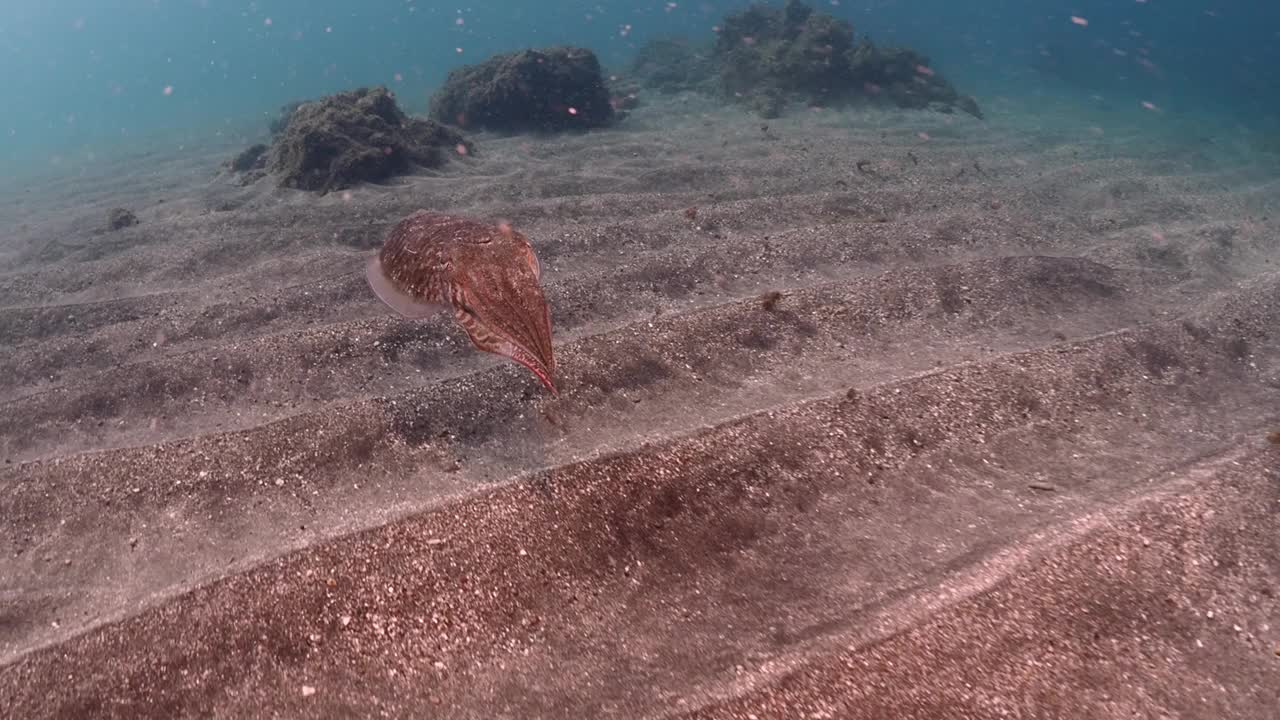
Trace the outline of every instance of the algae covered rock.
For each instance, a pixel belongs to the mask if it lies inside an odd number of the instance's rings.
[[[800,0],[788,0],[781,8],[757,2],[724,18],[708,62],[693,62],[693,47],[673,41],[653,41],[638,54],[634,71],[647,85],[661,91],[673,85],[685,89],[704,89],[706,77],[713,78],[720,94],[745,105],[766,118],[780,115],[790,101],[834,106],[871,98],[886,99],[904,108],[929,108],[947,113],[959,109],[981,119],[982,115],[974,98],[961,95],[931,67],[927,58],[908,48],[879,48],[865,38],[859,41],[850,22],[819,12]]]
[[[930,107],[943,112],[959,109],[980,119],[984,117],[973,97],[959,95],[953,86],[932,69],[928,58],[908,48],[879,48],[865,41],[847,55],[854,81],[861,84],[868,92],[883,92],[899,107],[920,109]]]
[[[450,72],[444,84],[431,98],[429,116],[435,120],[465,128],[473,127],[509,132],[584,129],[606,125],[615,119],[614,107],[597,58],[591,50],[575,47],[555,47],[541,50],[531,49],[497,55],[480,63],[457,68]]]
[[[375,182],[409,172],[414,166],[431,167],[441,166],[459,145],[470,151],[470,145],[460,133],[435,121],[407,116],[397,105],[393,95],[383,86],[335,94],[316,101],[302,103],[293,108],[268,153],[266,167],[278,180],[281,186],[326,192],[346,188],[361,182]]]
[[[815,13],[804,3],[789,2],[781,9],[758,4],[727,17],[716,45],[717,54],[721,61],[721,77],[725,91],[737,97],[748,97],[756,93],[771,93],[780,90],[809,102],[829,102],[849,91],[849,71],[845,56],[854,44],[854,29],[848,22],[827,15]]]

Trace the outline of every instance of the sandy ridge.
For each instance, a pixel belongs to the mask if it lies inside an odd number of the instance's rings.
[[[642,108],[623,130],[560,138],[482,138],[482,152],[447,169],[324,199],[209,180],[196,155],[166,165],[192,187],[157,189],[145,170],[129,175],[145,223],[113,238],[92,234],[98,212],[117,199],[99,191],[83,216],[25,216],[0,278],[0,338],[18,351],[4,361],[5,455],[22,462],[0,468],[0,511],[7,519],[0,592],[0,699],[32,716],[102,715],[432,713],[461,717],[667,716],[787,717],[884,710],[922,718],[944,701],[970,715],[1049,716],[1062,706],[1095,718],[1155,707],[1174,717],[1265,717],[1263,671],[1274,608],[1256,591],[1277,581],[1261,528],[1275,485],[1264,434],[1280,420],[1280,350],[1272,333],[1280,314],[1273,173],[1212,146],[1108,127],[1106,136],[1011,115],[997,102],[986,126],[909,113],[808,113],[760,126],[719,109]],[[424,205],[513,220],[533,238],[543,260],[568,393],[551,402],[517,368],[470,353],[445,322],[415,326],[384,316],[345,267],[375,246],[389,219]],[[1216,636],[1206,602],[1243,628]],[[1028,560],[983,575],[987,562],[1022,551]],[[61,183],[47,197],[73,198],[75,183]],[[757,296],[782,291],[772,312]]]

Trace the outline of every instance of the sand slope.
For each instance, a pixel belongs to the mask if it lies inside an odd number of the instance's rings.
[[[645,107],[618,130],[558,138],[478,137],[478,155],[400,182],[319,197],[213,177],[227,147],[137,159],[117,172],[40,186],[3,206],[14,222],[0,275],[0,517],[0,704],[21,717],[977,717],[1270,717],[1280,697],[1279,449],[1264,438],[1280,425],[1280,286],[1276,167],[1203,140],[1159,135],[1157,121],[1099,133],[1050,113],[1033,120],[995,102],[990,121],[900,112],[806,113],[768,123],[680,98]],[[360,268],[391,223],[419,206],[512,221],[535,242],[552,311],[562,397],[550,398],[522,368],[475,352],[446,317],[419,324],[389,316],[364,285]],[[112,234],[94,232],[111,205],[134,206],[143,224]]]

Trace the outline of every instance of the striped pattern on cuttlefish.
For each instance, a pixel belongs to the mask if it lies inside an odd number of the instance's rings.
[[[420,210],[399,221],[389,233],[378,255],[368,261],[365,278],[377,296],[388,306],[404,317],[418,319],[450,309],[477,349],[505,356],[527,367],[554,394],[558,394],[553,378],[555,367],[549,309],[539,282],[541,269],[529,239],[506,224],[492,225],[473,219]]]

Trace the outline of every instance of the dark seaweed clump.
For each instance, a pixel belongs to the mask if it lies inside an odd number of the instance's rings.
[[[382,86],[344,92],[285,108],[270,147],[259,145],[250,148],[230,162],[232,169],[241,172],[264,168],[284,187],[325,192],[347,188],[361,182],[376,182],[409,172],[414,166],[435,167],[442,165],[459,146],[470,152],[470,143],[458,132],[432,120],[410,117],[399,108],[391,92]]]
[[[597,58],[592,51],[577,47],[555,47],[544,49],[531,49],[496,55],[482,62],[454,69],[431,99],[429,116],[438,122],[508,132],[572,130],[604,126],[616,120],[614,107]]]
[[[982,119],[982,114],[974,98],[960,95],[947,80],[931,68],[927,57],[909,48],[877,47],[868,39],[856,40],[854,27],[847,21],[817,11],[799,0],[788,0],[782,8],[757,3],[725,18],[708,62],[701,62],[697,49],[673,41],[656,41],[640,51],[632,72],[656,89],[704,89],[710,81],[721,94],[750,107],[765,118],[779,116],[790,101],[835,106],[869,98],[884,98],[903,108],[932,109],[949,113],[957,109]]]
[[[139,220],[133,212],[125,208],[116,207],[109,210],[107,217],[107,229],[111,231],[115,231],[138,224]]]

